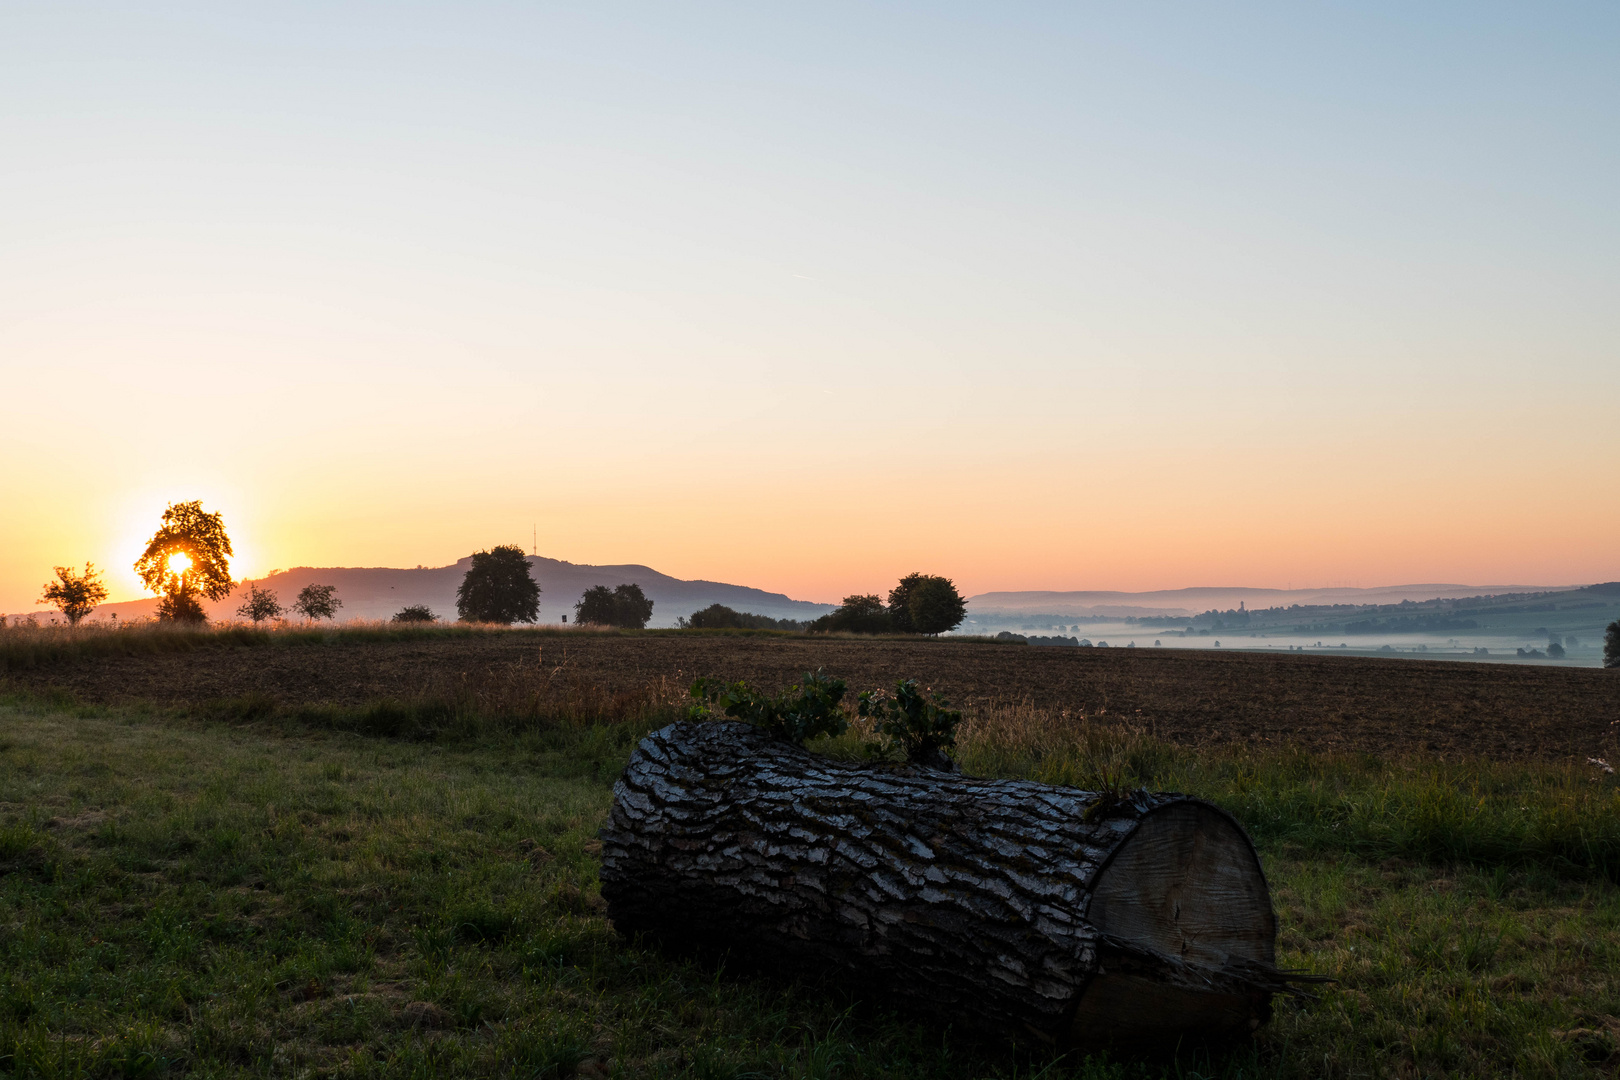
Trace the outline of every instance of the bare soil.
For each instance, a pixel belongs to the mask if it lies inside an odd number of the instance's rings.
[[[777,689],[816,667],[848,680],[852,692],[915,677],[966,707],[1017,702],[1137,723],[1162,738],[1189,745],[1239,742],[1323,751],[1489,757],[1500,760],[1568,760],[1613,753],[1620,730],[1620,671],[1371,658],[1138,649],[1073,649],[933,641],[714,636],[694,634],[546,635],[518,631],[456,638],[243,648],[216,648],[154,656],[93,658],[11,674],[8,681],[21,689],[64,689],[85,702],[187,705],[262,692],[286,704],[360,704],[383,698],[405,698],[458,673],[472,680],[524,666],[566,666],[614,691],[631,691],[661,677],[683,684],[700,674]]]

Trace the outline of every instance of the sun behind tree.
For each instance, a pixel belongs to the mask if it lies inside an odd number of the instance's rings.
[[[172,622],[206,622],[201,600],[220,601],[235,588],[229,572],[229,558],[233,552],[220,514],[203,512],[200,500],[168,505],[159,528],[133,567],[148,589],[161,595],[158,611],[159,619]]]

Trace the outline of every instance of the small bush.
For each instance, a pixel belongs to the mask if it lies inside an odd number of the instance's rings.
[[[874,731],[882,737],[872,748],[884,754],[899,752],[911,763],[948,771],[955,767],[945,751],[954,746],[956,730],[962,719],[962,712],[950,710],[946,698],[919,688],[915,679],[899,681],[892,697],[880,691],[864,691],[859,696],[858,715],[873,720]]]
[[[396,623],[432,623],[437,621],[437,616],[427,605],[411,605],[404,608],[392,617],[391,622]]]
[[[759,693],[742,681],[727,684],[701,677],[692,684],[690,695],[701,704],[698,710],[700,716],[716,709],[726,717],[759,726],[778,738],[801,745],[808,739],[841,735],[848,729],[848,720],[840,704],[847,688],[844,680],[828,677],[819,671],[803,676],[802,681],[775,697]]]

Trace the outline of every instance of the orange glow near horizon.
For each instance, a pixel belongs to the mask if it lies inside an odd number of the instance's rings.
[[[1600,5],[1527,21],[1508,7],[1471,9],[1469,34],[1441,50],[1421,9],[1297,6],[1248,12],[971,4],[935,20],[898,7],[852,15],[838,6],[761,6],[758,12],[544,5],[408,5],[380,26],[316,4],[268,21],[250,5],[216,5],[154,19],[141,5],[40,6],[6,25],[7,158],[0,225],[0,612],[31,611],[54,566],[96,562],[114,602],[151,596],[132,571],[168,503],[197,499],[225,519],[237,580],[297,566],[439,566],[502,542],[582,564],[643,564],[679,578],[735,582],[822,603],[883,590],[912,570],[951,576],[964,592],[1402,584],[1563,585],[1620,579],[1620,472],[1609,465],[1620,420],[1620,245],[1614,196],[1612,15]]]
[[[20,492],[20,504],[53,509],[48,515],[0,520],[0,611],[31,610],[51,566],[92,560],[105,569],[112,602],[149,597],[131,569],[169,502],[201,497],[206,510],[222,512],[236,552],[232,575],[247,579],[292,566],[440,566],[497,543],[529,544],[533,522],[541,554],[582,564],[640,563],[679,578],[726,581],[820,602],[885,590],[904,573],[919,571],[951,576],[964,592],[1051,590],[1143,591],[1205,585],[1278,587],[1371,586],[1427,582],[1478,585],[1561,585],[1620,579],[1610,538],[1620,533],[1620,484],[1605,473],[1546,472],[1536,460],[1460,470],[1446,453],[1373,453],[1332,464],[1244,446],[1202,456],[1186,445],[1140,448],[1123,438],[1069,452],[1049,443],[1043,455],[1000,456],[973,445],[943,448],[927,460],[891,446],[886,460],[831,450],[812,463],[765,443],[745,460],[719,460],[702,447],[677,456],[558,443],[540,463],[523,461],[514,435],[507,446],[473,449],[444,443],[394,446],[386,457],[349,456],[341,473],[327,467],[329,447],[288,445],[273,463],[228,447],[208,469],[167,467],[157,475],[133,461],[126,472],[87,463],[66,486],[84,497],[55,504],[55,479]],[[1581,424],[1547,436],[1550,458],[1578,460]],[[444,459],[475,460],[484,453],[513,464],[450,477]],[[686,485],[695,470],[722,498],[691,498]],[[1488,448],[1460,438],[1454,455],[1467,461]]]

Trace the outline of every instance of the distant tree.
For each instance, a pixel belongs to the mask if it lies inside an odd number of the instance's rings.
[[[1562,659],[1566,656],[1566,651],[1562,645],[1556,641],[1551,641],[1547,647],[1547,655],[1553,659]]]
[[[911,575],[912,580],[906,599],[910,624],[913,632],[934,635],[953,630],[962,623],[966,612],[966,601],[959,593],[950,579],[937,576]]]
[[[221,601],[236,586],[229,575],[229,558],[233,551],[220,514],[203,512],[200,500],[168,505],[163,515],[162,523],[133,567],[148,589],[161,595],[157,614],[163,621],[206,622],[201,600]]]
[[[262,621],[279,617],[284,613],[275,591],[260,588],[255,584],[250,584],[248,594],[237,610],[238,615],[249,619],[256,624]]]
[[[623,628],[643,629],[650,619],[654,604],[645,595],[638,584],[620,584],[612,590],[605,586],[596,586],[586,590],[575,607],[576,623]]]
[[[690,618],[677,619],[677,627],[684,629],[758,629],[795,631],[805,629],[805,623],[789,619],[780,619],[738,611],[716,602],[705,609],[694,612]]]
[[[879,595],[848,595],[838,608],[814,621],[809,628],[813,632],[885,633],[893,630],[893,622]]]
[[[292,610],[304,616],[307,620],[312,621],[334,618],[337,609],[343,605],[342,600],[335,597],[336,585],[309,584],[302,589],[292,606]]]
[[[1609,668],[1620,668],[1620,619],[1607,625],[1605,633],[1604,655],[1604,667]]]
[[[484,622],[510,625],[515,622],[532,623],[538,620],[541,589],[533,579],[529,562],[522,548],[515,545],[502,545],[472,554],[470,566],[457,590],[457,607],[460,620],[466,622]]]
[[[56,580],[45,584],[40,602],[52,605],[61,611],[71,625],[75,626],[99,604],[107,598],[107,591],[100,580],[100,573],[94,570],[93,563],[86,562],[83,574],[78,573],[72,567],[54,566]]]
[[[391,621],[397,623],[429,623],[436,622],[438,617],[427,605],[411,605],[404,608],[393,616]]]
[[[912,573],[901,579],[888,595],[887,611],[893,631],[901,633],[913,633],[917,632],[911,618],[911,596],[916,585],[925,577],[919,573]]]
[[[604,626],[616,626],[617,612],[613,591],[603,584],[587,589],[575,606],[576,623]]]

